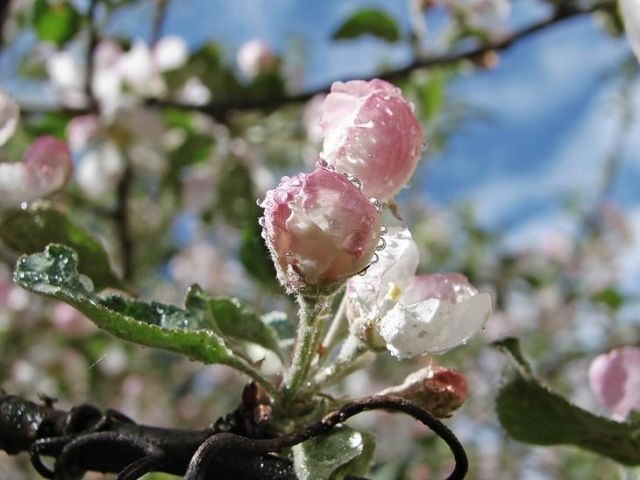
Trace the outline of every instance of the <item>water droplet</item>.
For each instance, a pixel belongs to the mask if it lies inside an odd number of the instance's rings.
[[[350,182],[357,188],[360,190],[362,190],[363,186],[362,181],[357,177],[353,175],[351,175],[347,177]]]
[[[262,207],[265,200],[265,197],[258,197],[256,201],[257,206]]]
[[[260,216],[258,220],[258,224],[262,227],[266,226],[265,225],[266,220],[264,216]]]
[[[323,159],[319,159],[316,163],[317,166],[321,168],[326,168],[328,167],[328,163]]]
[[[373,197],[369,199],[369,201],[376,209],[379,213],[381,210],[381,203],[377,198]]]
[[[380,251],[386,248],[386,242],[384,238],[380,237],[378,244],[376,247],[375,251]]]
[[[382,224],[380,231],[381,235],[383,235],[387,233],[388,231],[387,227],[383,225]]]

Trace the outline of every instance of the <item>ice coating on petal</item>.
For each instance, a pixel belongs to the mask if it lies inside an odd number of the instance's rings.
[[[404,304],[412,304],[428,298],[435,298],[455,303],[459,303],[477,294],[477,290],[472,286],[464,275],[456,272],[450,272],[416,276],[409,287],[405,290],[400,298],[400,302]]]
[[[409,230],[401,228],[390,228],[382,237],[386,247],[377,254],[377,261],[368,268],[364,275],[351,277],[347,286],[347,299],[349,306],[349,318],[358,317],[371,321],[385,313],[381,309],[389,292],[390,288],[398,289],[399,293],[409,286],[412,280],[419,263],[419,249],[413,240]]]
[[[12,136],[18,123],[20,110],[17,104],[11,96],[0,88],[0,146],[5,144],[8,139]]]
[[[640,0],[620,0],[619,5],[628,40],[632,50],[639,61],[640,61]]]
[[[619,348],[595,358],[589,367],[589,380],[591,388],[598,400],[612,412],[615,419],[624,420],[632,410],[640,410],[640,348],[630,346]]]
[[[409,358],[416,355],[428,353],[433,354],[443,353],[465,342],[483,328],[491,315],[492,305],[491,295],[487,293],[480,293],[458,304],[433,298],[409,305],[396,304],[383,318],[380,323],[379,330],[387,345],[388,350],[395,356],[399,358]]]
[[[358,177],[362,182],[365,195],[387,201],[393,198],[407,183],[420,159],[423,148],[423,137],[421,127],[414,114],[412,106],[403,98],[399,89],[385,81],[375,79],[368,82],[363,81],[337,82],[332,85],[332,89],[325,101],[321,125],[324,137],[322,157],[327,163],[338,170]]]

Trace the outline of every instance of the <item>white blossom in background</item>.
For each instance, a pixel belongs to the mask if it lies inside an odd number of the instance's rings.
[[[419,260],[418,249],[408,230],[395,228],[382,236],[387,246],[378,255],[378,261],[371,265],[364,275],[351,277],[347,285],[347,312],[351,333],[361,338],[374,348],[386,347],[397,358],[407,358],[417,355],[442,353],[465,342],[483,328],[492,313],[492,301],[490,293],[479,292],[471,286],[463,274],[453,273],[414,276]]]
[[[72,171],[71,155],[67,144],[51,136],[44,136],[36,139],[26,151],[21,162],[0,162],[0,206],[17,206],[23,203],[46,197],[58,191],[67,183]]]
[[[124,173],[126,165],[118,148],[108,137],[100,118],[95,115],[76,116],[68,125],[66,132],[70,147],[77,162],[77,167],[75,173],[75,179],[82,192],[90,199],[99,200],[115,190]]]
[[[13,135],[18,124],[20,113],[19,107],[13,98],[8,93],[1,89],[0,90],[0,146],[5,144],[8,139]]]
[[[274,69],[277,65],[278,58],[273,52],[270,46],[263,39],[252,39],[242,44],[238,51],[236,61],[241,72],[247,79],[251,80],[260,74]]]
[[[628,40],[632,50],[640,62],[640,0],[620,0],[619,5]]]

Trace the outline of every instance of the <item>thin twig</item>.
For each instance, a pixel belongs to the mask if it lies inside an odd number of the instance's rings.
[[[155,7],[149,40],[150,46],[154,46],[161,37],[168,8],[169,4],[169,0],[155,0]]]
[[[10,10],[11,0],[0,0],[0,53],[1,53],[5,43],[5,26],[8,19]]]

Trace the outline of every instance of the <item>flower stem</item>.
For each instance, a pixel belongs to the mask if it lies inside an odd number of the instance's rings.
[[[359,361],[369,349],[362,341],[353,335],[349,335],[342,346],[338,355],[332,363],[317,373],[313,381],[313,386],[317,391],[335,383],[354,371],[363,364]]]
[[[291,365],[287,375],[283,394],[285,402],[290,401],[294,396],[307,377],[313,360],[317,354],[323,325],[329,313],[332,296],[326,297],[313,297],[300,295],[298,299],[300,307],[299,320]]]

